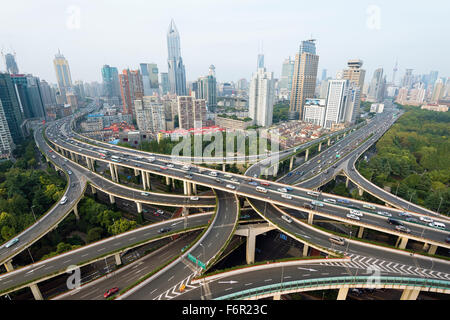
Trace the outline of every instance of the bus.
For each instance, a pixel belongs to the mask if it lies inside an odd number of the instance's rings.
[[[267,189],[259,186],[257,186],[256,189],[256,191],[264,193],[267,193]]]

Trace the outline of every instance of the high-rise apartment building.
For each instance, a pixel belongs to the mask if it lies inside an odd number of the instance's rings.
[[[207,103],[208,110],[213,111],[217,104],[217,90],[216,83],[215,68],[213,64],[209,68],[209,72],[208,76],[200,77],[196,84],[196,98],[206,100],[206,105]]]
[[[134,111],[134,100],[140,99],[144,96],[143,89],[142,78],[139,70],[133,70],[125,69],[122,74],[119,75],[119,79],[121,91],[121,95],[123,107],[123,113],[128,114],[132,114],[135,118]]]
[[[102,75],[103,87],[103,94],[105,97],[112,98],[117,97],[119,100],[121,97],[121,93],[119,77],[118,70],[116,67],[112,67],[108,65],[104,65],[101,71]]]
[[[6,73],[0,73],[0,97],[8,126],[12,139],[15,144],[19,144],[22,140],[24,136],[22,131],[23,117],[22,111],[19,103],[14,84],[13,84],[10,74]]]
[[[444,95],[445,87],[442,78],[439,78],[434,85],[434,87],[431,98],[431,102],[438,102]]]
[[[184,96],[187,94],[185,69],[181,55],[180,44],[180,37],[177,29],[173,20],[172,20],[169,26],[167,34],[168,54],[168,74],[170,86],[170,92],[178,95],[179,96]]]
[[[44,108],[56,105],[56,101],[55,92],[53,88],[44,80],[41,80],[39,85],[41,89],[42,100],[44,105]]]
[[[192,128],[199,128],[203,127],[206,119],[206,101],[203,99],[197,99],[191,96],[178,96],[177,99],[179,126],[182,129],[188,130]]]
[[[414,82],[414,77],[412,73],[413,71],[413,69],[406,69],[405,74],[402,80],[402,87],[407,87],[408,89],[411,88]]]
[[[307,98],[312,98],[314,97],[316,82],[318,67],[319,57],[316,52],[315,40],[306,40],[301,43],[298,55],[296,55],[294,69],[290,104],[289,115],[289,119],[295,120],[296,119],[303,119],[303,109],[304,103]]]
[[[329,83],[327,99],[326,106],[326,110],[324,124],[324,128],[331,128],[335,124],[340,123],[345,121],[345,115],[349,96],[348,92],[349,80],[330,80]]]
[[[53,61],[56,75],[56,77],[59,89],[62,96],[65,96],[65,93],[71,90],[72,86],[72,80],[70,71],[69,64],[65,57],[58,51]]]
[[[135,100],[134,103],[136,118],[137,125],[139,130],[144,131],[150,131],[156,133],[162,130],[166,130],[165,108],[162,104],[154,100],[152,96],[145,96],[141,99]]]
[[[249,97],[249,117],[253,119],[254,124],[264,127],[267,127],[272,125],[273,110],[275,90],[275,82],[273,72],[267,72],[265,68],[259,68],[256,73],[253,74],[250,82]]]
[[[321,126],[323,127],[324,125],[325,114],[326,108],[326,99],[306,99],[304,107],[304,115],[303,120],[306,122]]]

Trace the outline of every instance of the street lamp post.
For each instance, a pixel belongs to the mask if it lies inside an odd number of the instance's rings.
[[[36,223],[36,221],[37,221],[34,210],[33,208],[37,205],[33,205],[32,207],[31,205],[31,209]]]
[[[441,197],[440,196],[440,201],[437,211],[437,213],[439,213],[440,207],[442,203],[443,198]]]

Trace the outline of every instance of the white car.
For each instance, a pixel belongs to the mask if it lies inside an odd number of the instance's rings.
[[[195,201],[199,200],[199,197],[195,196],[191,196],[190,199],[190,200]]]
[[[286,188],[278,188],[277,190],[280,192],[287,193],[288,192]]]
[[[282,194],[281,197],[289,200],[292,200],[292,196],[287,194]]]
[[[172,164],[167,164],[166,166],[169,168],[173,168],[175,166]]]
[[[357,210],[351,209],[350,212],[350,214],[362,217],[363,216],[363,212],[362,214],[361,212]]]
[[[146,192],[141,192],[141,195],[146,196],[148,196],[150,194]]]
[[[420,216],[419,220],[420,218],[420,220],[425,222],[428,223],[433,223],[433,219],[430,218],[426,216]]]
[[[381,215],[389,217],[392,217],[392,214],[389,213],[384,211],[379,211],[377,212],[380,216]]]
[[[229,184],[227,184],[226,187],[230,189],[234,189],[233,190],[237,188],[233,185]]]
[[[283,216],[281,218],[287,222],[290,223],[292,222],[292,219],[289,217],[285,215],[281,215]]]
[[[217,177],[217,172],[211,171],[209,174],[210,176]]]
[[[335,205],[336,201],[335,199],[327,198],[323,200],[324,202],[333,203],[334,203]]]
[[[346,217],[354,220],[358,220],[359,222],[360,218],[359,217],[353,214],[349,214],[345,215],[348,216]]]

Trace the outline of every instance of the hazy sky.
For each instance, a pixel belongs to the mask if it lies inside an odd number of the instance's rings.
[[[188,82],[208,73],[209,64],[215,64],[218,81],[235,81],[241,78],[249,79],[255,70],[259,44],[262,40],[266,67],[279,78],[283,60],[289,56],[294,57],[301,41],[312,37],[316,39],[317,52],[319,56],[319,78],[323,68],[328,69],[328,75],[334,76],[337,71],[345,67],[348,59],[359,58],[364,61],[364,67],[367,71],[366,81],[370,80],[375,68],[384,67],[390,81],[395,60],[399,61],[398,80],[403,74],[405,68],[413,68],[415,73],[427,73],[431,70],[439,70],[439,76],[450,76],[450,59],[449,24],[450,2],[446,0],[400,0],[390,1],[372,0],[309,1],[299,0],[163,0],[120,0],[21,0],[5,1],[0,4],[0,47],[9,51],[11,47],[16,53],[20,72],[33,74],[51,82],[56,82],[52,61],[59,48],[69,61],[73,81],[101,81],[101,67],[106,63],[121,70],[128,67],[136,70],[141,62],[156,62],[161,72],[167,72],[167,51],[166,34],[170,19],[174,19],[181,36],[181,52],[185,65]],[[3,61],[0,68],[4,70]]]

